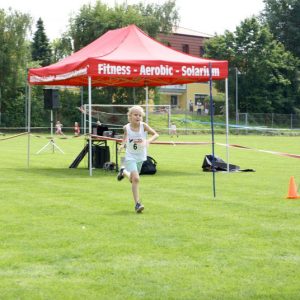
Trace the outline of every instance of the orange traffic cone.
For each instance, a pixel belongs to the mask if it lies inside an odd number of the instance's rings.
[[[295,182],[294,176],[291,176],[290,179],[289,185],[288,194],[286,198],[289,199],[299,199],[300,197],[297,193],[297,186]]]

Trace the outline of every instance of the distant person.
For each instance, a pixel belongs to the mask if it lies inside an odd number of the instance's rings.
[[[223,115],[225,115],[225,107],[224,106],[220,106],[220,113]]]
[[[208,107],[209,107],[207,102],[205,102],[204,105],[204,114],[207,115],[208,115],[209,112]]]
[[[128,114],[128,119],[129,123],[123,127],[124,131],[124,134],[121,146],[120,145],[119,152],[125,147],[125,153],[124,166],[120,170],[118,174],[117,179],[120,181],[126,176],[131,183],[132,192],[135,205],[135,212],[140,213],[145,209],[140,200],[139,187],[140,178],[139,174],[141,170],[143,163],[147,158],[147,149],[150,143],[154,141],[159,137],[158,133],[147,124],[142,121],[145,114],[143,108],[139,106],[134,106],[129,109]],[[151,137],[147,139],[147,133],[151,134]]]
[[[192,112],[193,112],[194,108],[192,100],[189,100],[189,111]]]
[[[75,136],[79,136],[80,134],[80,127],[78,122],[75,122],[74,125],[74,134]]]
[[[197,103],[197,115],[201,115],[201,108],[202,104],[199,100]]]
[[[174,134],[175,135],[178,137],[176,124],[174,123],[172,123],[170,129],[170,133],[172,138]]]
[[[59,122],[61,121],[57,121],[55,126],[56,130],[56,134],[59,135],[63,135],[62,128],[63,126],[64,125]]]
[[[201,112],[199,113],[204,114],[204,104],[202,103],[200,107]]]

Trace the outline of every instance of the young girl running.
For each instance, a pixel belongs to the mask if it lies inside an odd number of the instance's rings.
[[[125,175],[130,181],[132,188],[133,197],[135,204],[135,211],[138,213],[142,212],[144,208],[140,201],[139,188],[139,184],[140,178],[139,174],[143,163],[146,159],[147,155],[147,149],[150,143],[154,141],[159,137],[158,133],[147,124],[142,121],[145,114],[143,108],[139,106],[134,106],[129,109],[127,114],[129,123],[123,127],[124,131],[124,135],[122,143],[119,149],[120,152],[124,147],[126,151],[125,154],[124,167],[121,167],[117,177],[119,181],[123,179]],[[147,133],[149,133],[153,136],[147,139]]]

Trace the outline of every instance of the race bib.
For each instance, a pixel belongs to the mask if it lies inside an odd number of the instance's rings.
[[[144,150],[145,145],[145,141],[141,138],[136,138],[138,139],[129,139],[128,142],[128,148],[130,152],[135,153],[143,152]]]

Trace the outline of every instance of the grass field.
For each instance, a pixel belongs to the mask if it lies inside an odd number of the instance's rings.
[[[143,214],[135,215],[130,186],[125,180],[117,182],[116,173],[95,169],[91,178],[84,162],[76,169],[68,169],[70,164],[84,146],[83,138],[56,139],[58,145],[66,154],[44,152],[38,155],[34,154],[49,141],[44,138],[31,137],[31,152],[30,169],[27,168],[27,136],[0,142],[0,184],[1,190],[0,231],[0,299],[223,299],[285,299],[289,300],[300,299],[300,200],[286,200],[290,175],[300,184],[300,160],[251,150],[230,149],[230,162],[244,168],[256,169],[254,173],[216,173],[216,199],[212,195],[212,173],[202,172],[201,167],[204,156],[211,153],[211,145],[191,146],[177,146],[151,145],[148,153],[158,161],[158,173],[153,176],[143,176],[141,180],[141,196],[145,209]],[[252,148],[300,154],[300,137],[230,136],[230,143],[244,145]],[[195,136],[179,136],[178,141],[210,141],[210,135]],[[226,160],[226,148],[216,145],[216,155]],[[222,135],[216,135],[216,142],[224,143],[226,138]],[[171,140],[166,135],[159,140]]]

